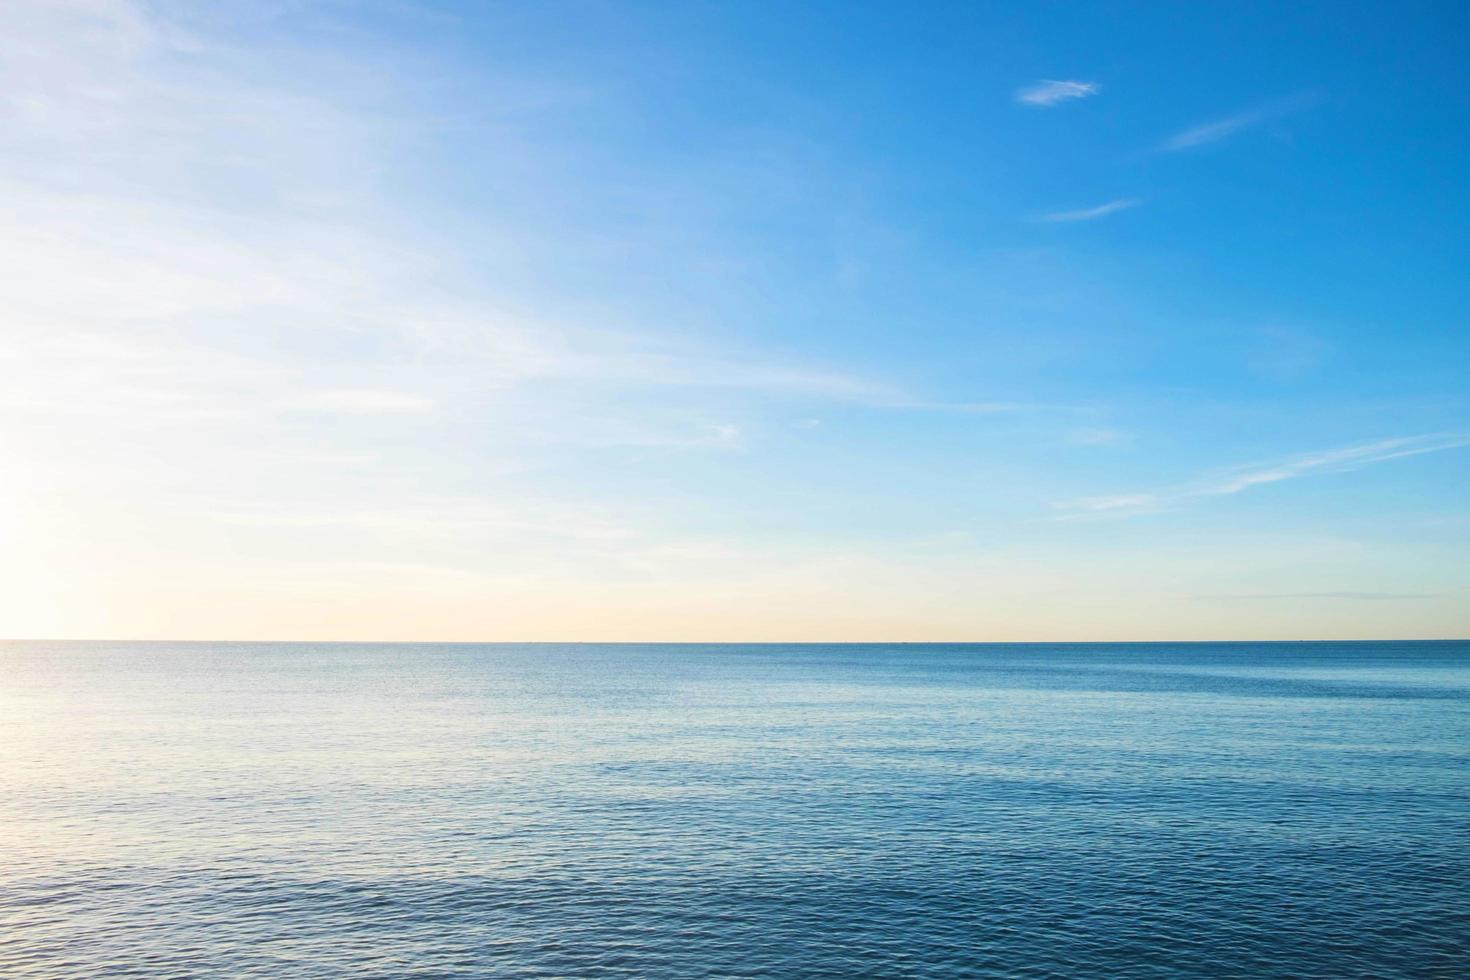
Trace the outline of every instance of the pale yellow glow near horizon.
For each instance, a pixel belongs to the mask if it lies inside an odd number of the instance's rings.
[[[98,491],[57,497],[54,486],[10,480],[0,506],[0,639],[62,639],[527,642],[951,642],[1398,638],[1449,638],[1463,633],[1463,610],[1448,596],[1394,602],[1202,596],[1220,569],[1224,541],[1141,555],[1124,547],[1089,556],[1063,549],[1052,556],[977,549],[969,542],[884,551],[832,546],[742,545],[737,541],[673,548],[642,533],[590,525],[566,555],[557,555],[541,529],[500,531],[503,553],[489,543],[469,564],[424,559],[449,536],[478,532],[466,517],[426,514],[412,521],[377,513],[355,522],[336,550],[362,549],[368,536],[380,534],[357,559],[281,543],[315,528],[299,521],[283,540],[279,527],[226,515],[175,512]],[[1244,569],[1269,565],[1282,542],[1269,538],[1230,560]],[[1293,548],[1327,567],[1351,555],[1335,544],[1299,542]],[[27,472],[12,459],[9,474]],[[332,518],[330,507],[314,523]]]
[[[1150,584],[1143,571],[1115,569],[1111,580],[1069,581],[1018,560],[1014,575],[955,556],[813,558],[790,565],[753,561],[706,563],[677,576],[668,568],[612,579],[447,569],[425,565],[303,559],[291,561],[191,560],[186,554],[133,554],[90,550],[85,540],[54,524],[40,533],[13,534],[0,568],[5,600],[0,606],[0,636],[12,638],[186,640],[708,642],[924,642],[1395,638],[1452,638],[1459,610],[1445,601],[1357,603],[1332,599],[1207,601],[1183,593],[1141,601]],[[1323,609],[1337,609],[1332,628],[1322,628]]]

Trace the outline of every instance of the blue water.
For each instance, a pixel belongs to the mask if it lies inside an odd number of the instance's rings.
[[[470,646],[0,643],[0,974],[9,977],[164,977],[1245,976],[1470,976],[1470,642],[1435,643],[986,646]]]

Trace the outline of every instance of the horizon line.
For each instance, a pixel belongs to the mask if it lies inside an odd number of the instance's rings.
[[[732,640],[431,640],[299,639],[156,639],[77,637],[61,638],[31,637],[0,637],[0,644],[33,643],[106,643],[284,645],[296,644],[316,645],[471,646],[685,646],[698,645],[721,646],[927,646],[950,645],[980,646],[1059,645],[1093,645],[1294,643],[1470,643],[1470,636],[1457,637],[1337,637],[1177,639],[1029,640]]]

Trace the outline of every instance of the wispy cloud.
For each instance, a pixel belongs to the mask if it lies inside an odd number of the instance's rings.
[[[1054,505],[1058,510],[1064,512],[1064,516],[1074,518],[1082,516],[1112,516],[1129,515],[1157,510],[1162,502],[1159,495],[1148,493],[1097,496],[1093,496],[1058,502]]]
[[[706,422],[697,424],[663,428],[639,427],[623,423],[600,426],[590,424],[582,435],[581,444],[591,447],[606,448],[630,448],[660,450],[737,450],[745,448],[745,434],[739,425],[731,423]]]
[[[201,512],[198,516],[211,521],[242,526],[306,528],[360,528],[400,534],[462,536],[473,533],[496,534],[522,533],[539,537],[566,538],[597,542],[624,540],[637,536],[637,530],[613,521],[598,510],[544,501],[493,502],[474,498],[420,495],[381,501],[372,506],[338,504],[314,509],[286,506],[263,506],[260,500]]]
[[[1127,442],[1129,438],[1127,434],[1115,429],[1092,427],[1073,430],[1067,436],[1066,440],[1076,445],[1095,446],[1108,446],[1117,445]]]
[[[1470,434],[1433,434],[1389,439],[1306,455],[1269,466],[1245,468],[1226,473],[1192,490],[1190,496],[1210,496],[1234,494],[1255,486],[1283,481],[1318,471],[1342,472],[1390,460],[1470,446]]]
[[[1036,107],[1051,107],[1064,102],[1086,98],[1096,94],[1100,89],[1097,83],[1071,80],[1042,80],[1032,85],[1018,90],[1015,95],[1015,100],[1021,104]]]
[[[1321,97],[1316,93],[1306,92],[1261,104],[1229,116],[1193,126],[1177,132],[1160,143],[1157,149],[1163,152],[1176,152],[1194,148],[1223,140],[1239,132],[1305,109],[1317,104]]]
[[[1470,446],[1470,434],[1448,433],[1402,437],[1303,455],[1271,464],[1236,468],[1207,475],[1189,483],[1156,491],[1089,497],[1060,502],[1055,505],[1063,517],[1074,519],[1085,517],[1128,516],[1161,510],[1191,499],[1237,494],[1253,487],[1276,483],[1319,472],[1344,472],[1395,459],[1438,452]]]
[[[360,389],[327,389],[302,395],[288,402],[286,407],[293,409],[331,413],[356,414],[374,414],[423,413],[433,410],[433,402],[429,399],[409,393],[390,390]]]
[[[928,400],[915,400],[903,398],[897,398],[886,400],[875,400],[868,403],[874,407],[906,411],[944,413],[963,415],[999,415],[1039,411],[1049,407],[1032,403],[998,402],[952,402]]]
[[[1138,198],[1120,198],[1089,208],[1051,212],[1039,216],[1037,220],[1050,223],[1062,223],[1090,221],[1138,206],[1142,200]]]

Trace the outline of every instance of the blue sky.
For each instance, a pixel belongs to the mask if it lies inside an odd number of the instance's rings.
[[[1465,264],[1469,14],[1456,4],[246,4],[20,3],[3,40],[0,169],[8,308],[0,322],[3,583],[0,635],[457,639],[1062,639],[1447,636],[1470,634],[1470,415]]]

